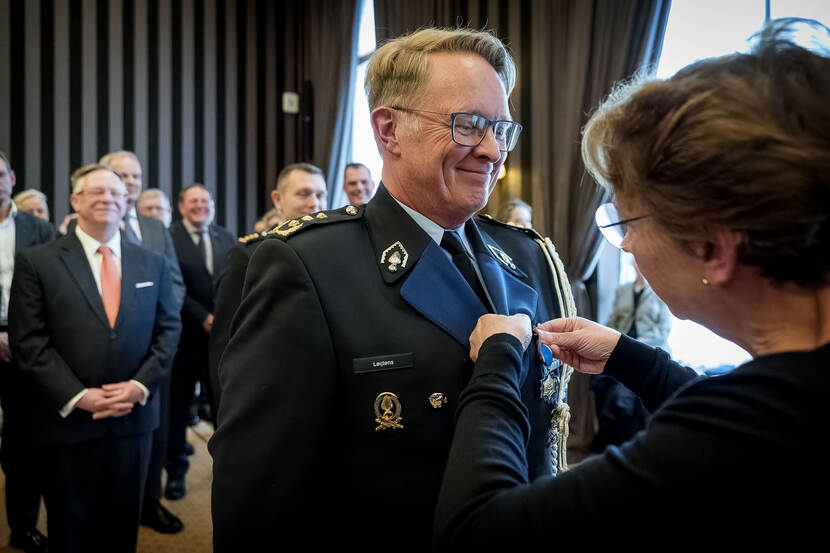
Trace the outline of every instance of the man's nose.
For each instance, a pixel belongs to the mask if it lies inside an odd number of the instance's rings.
[[[501,152],[499,145],[494,132],[493,126],[491,124],[488,128],[482,141],[476,148],[476,155],[481,156],[485,156],[495,162],[501,158],[503,152]]]

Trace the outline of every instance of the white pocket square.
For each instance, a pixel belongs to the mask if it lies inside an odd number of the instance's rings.
[[[155,284],[151,281],[144,281],[146,282],[142,282],[136,283],[135,288],[141,288],[150,287],[154,285]]]

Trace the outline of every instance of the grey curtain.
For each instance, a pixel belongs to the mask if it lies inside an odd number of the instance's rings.
[[[309,7],[309,12],[317,15],[308,24],[313,26],[313,32],[307,33],[308,40],[305,73],[308,79],[313,85],[313,114],[303,113],[314,121],[312,141],[313,149],[312,162],[325,170],[328,190],[329,205],[338,205],[345,167],[349,161],[353,114],[353,106],[356,71],[359,28],[359,15],[363,0],[314,0]]]
[[[534,161],[530,177],[532,203],[538,212],[535,224],[553,239],[565,262],[579,312],[590,319],[594,315],[584,282],[594,270],[601,239],[593,218],[596,207],[607,199],[585,173],[580,154],[580,131],[592,111],[616,81],[629,77],[643,66],[655,65],[658,60],[671,0],[595,0],[591,2],[560,1],[535,3],[533,37],[533,69],[531,88],[541,92],[533,94],[531,110],[534,127],[531,157]]]
[[[426,0],[422,1],[402,0],[375,0],[375,14],[376,40],[379,45],[391,38],[414,31],[422,27],[432,26],[443,27],[454,27],[467,24],[469,15],[468,2],[464,0]]]

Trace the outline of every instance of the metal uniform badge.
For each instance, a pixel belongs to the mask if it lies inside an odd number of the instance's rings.
[[[505,265],[510,267],[512,269],[517,269],[517,267],[510,256],[509,256],[503,251],[497,248],[492,245],[488,244],[488,247],[495,258]]]
[[[391,272],[395,272],[400,268],[405,268],[408,260],[408,253],[401,243],[400,241],[396,241],[382,252],[380,263],[382,265],[388,262],[387,270]]]
[[[448,400],[447,396],[443,393],[439,392],[435,392],[429,396],[429,402],[433,408],[438,409],[442,407],[447,404]]]
[[[383,392],[377,396],[374,405],[374,411],[376,415],[375,422],[379,423],[375,430],[396,429],[402,429],[403,425],[399,423],[402,419],[401,415],[401,405],[399,399],[394,393],[388,392]]]

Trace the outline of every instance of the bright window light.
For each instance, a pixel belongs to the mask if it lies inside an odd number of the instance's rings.
[[[353,122],[351,152],[351,162],[360,162],[368,167],[376,183],[381,179],[382,160],[375,142],[370,120],[370,115],[367,96],[364,88],[364,84],[368,61],[367,57],[374,51],[376,40],[374,18],[373,0],[364,0],[361,16],[359,43],[359,56],[363,61],[358,65],[355,85]]]

